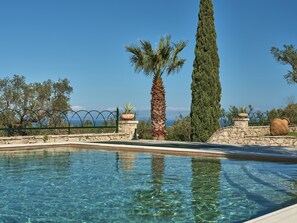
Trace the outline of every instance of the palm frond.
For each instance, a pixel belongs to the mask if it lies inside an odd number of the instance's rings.
[[[185,61],[185,59],[181,59],[177,60],[175,63],[171,63],[168,67],[167,70],[167,74],[170,75],[171,73],[175,73],[179,72],[183,65],[184,65]]]
[[[174,59],[185,47],[187,43],[188,42],[182,41],[176,44],[173,43],[174,47],[172,58]]]
[[[133,66],[134,64],[135,72],[139,72],[143,70],[143,68],[144,60],[143,55],[141,51],[141,48],[131,45],[133,46],[125,46],[127,52],[129,52],[133,55],[130,56],[130,61]]]
[[[173,43],[173,51],[170,63],[169,64],[167,70],[168,75],[172,73],[174,73],[179,72],[179,71],[182,67],[185,61],[185,59],[179,59],[178,55],[185,47],[187,43],[184,41],[182,41],[176,44]]]
[[[142,53],[147,56],[151,56],[155,53],[154,52],[153,50],[150,42],[145,40],[146,41],[140,40],[141,48]]]
[[[161,76],[166,71],[168,74],[179,71],[183,65],[185,60],[179,60],[178,54],[183,50],[186,45],[186,42],[182,41],[177,44],[171,43],[171,35],[166,35],[161,38],[159,42],[154,49],[149,41],[145,40],[140,40],[140,46],[126,46],[126,51],[131,53],[130,60],[132,65],[134,65],[135,71],[138,72],[143,71],[146,75]]]
[[[156,49],[156,56],[157,54],[156,63],[156,67],[158,71],[158,74],[161,75],[165,72],[170,61],[170,57],[172,50],[172,48],[170,42],[171,37],[170,35],[166,35],[166,36],[161,37],[159,44],[159,45]]]

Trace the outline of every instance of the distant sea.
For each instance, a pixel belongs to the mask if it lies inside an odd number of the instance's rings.
[[[189,111],[167,111],[166,114],[167,121],[166,122],[166,126],[172,126],[174,121],[180,118],[180,116],[185,117],[188,115],[189,115]],[[151,119],[150,118],[150,111],[138,111],[136,114],[136,119],[140,121],[147,120]]]
[[[76,125],[81,125],[81,121],[79,120],[71,120],[71,124]],[[175,120],[167,120],[166,122],[166,126],[172,126]],[[103,123],[103,121],[97,120],[96,121],[96,125],[98,125],[102,123]],[[138,121],[149,120],[147,119],[139,119]]]
[[[172,119],[166,121],[166,126],[172,126],[175,120],[170,120]],[[146,119],[140,119],[137,121],[144,121],[148,120],[148,118]]]
[[[167,120],[166,122],[166,126],[172,126],[174,122],[174,120]]]

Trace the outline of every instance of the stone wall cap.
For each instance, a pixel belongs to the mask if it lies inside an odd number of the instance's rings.
[[[237,121],[249,121],[249,118],[235,118],[232,120]]]
[[[126,123],[129,124],[137,124],[140,122],[135,120],[129,121],[125,121],[121,120],[121,121],[118,122],[124,124]]]

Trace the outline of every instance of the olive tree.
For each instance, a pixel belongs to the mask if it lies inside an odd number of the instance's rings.
[[[51,80],[47,80],[42,83],[26,83],[25,77],[20,75],[15,75],[11,78],[7,77],[0,79],[0,111],[1,125],[7,127],[20,127],[26,125],[36,119],[42,119],[47,111],[64,111],[70,109],[70,103],[69,105],[70,95],[73,90],[68,79],[60,79],[56,82]]]
[[[295,83],[297,83],[297,51],[293,45],[284,45],[284,50],[281,50],[275,47],[273,47],[271,48],[271,52],[276,60],[285,65],[290,65],[292,69],[287,72],[288,73],[284,75],[284,77],[290,84]]]

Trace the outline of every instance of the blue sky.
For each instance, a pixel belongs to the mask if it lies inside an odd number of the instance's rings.
[[[184,39],[188,44],[180,56],[187,60],[181,72],[168,77],[164,76],[168,111],[173,111],[175,115],[181,111],[188,113],[191,102],[191,93],[190,88],[199,6],[199,0],[106,0],[0,0],[0,77],[9,76],[15,74],[24,75],[28,82],[41,82],[47,79],[51,79],[56,81],[60,78],[68,78],[74,89],[71,99],[71,106],[89,109],[100,109],[122,107],[126,102],[130,102],[136,106],[138,111],[150,109],[150,92],[152,80],[141,73],[134,73],[134,69],[129,62],[129,55],[125,50],[123,46],[136,43],[141,39],[149,40],[154,44],[158,42],[162,35],[171,34],[173,43]],[[297,31],[296,26],[297,16],[296,12],[297,0],[213,0],[218,44],[220,59],[220,76],[222,87],[222,107],[228,108],[232,105],[240,106],[251,104],[257,109],[265,110],[277,107],[283,107],[297,96],[297,85],[288,85],[282,77],[290,67],[282,65],[275,61],[270,52],[270,48],[274,46],[282,48],[283,44],[297,44]]]

